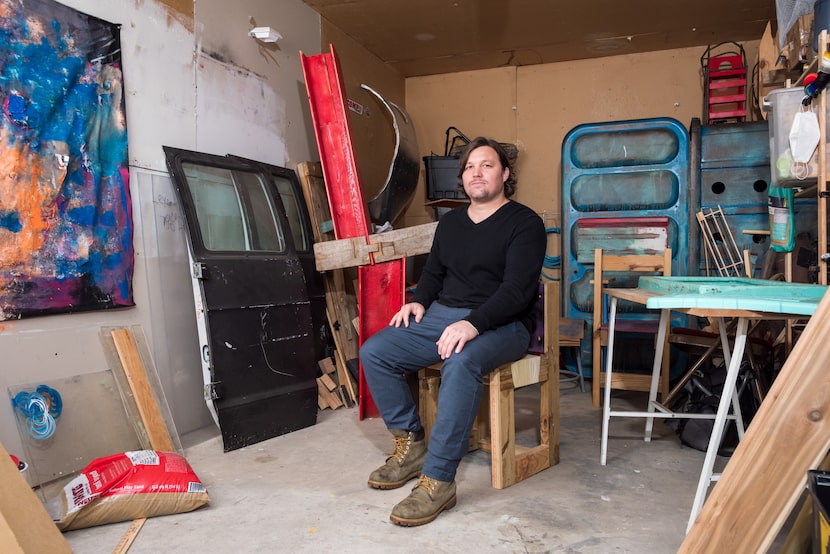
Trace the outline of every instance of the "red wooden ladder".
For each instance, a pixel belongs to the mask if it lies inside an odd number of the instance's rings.
[[[704,78],[704,124],[731,122],[746,122],[746,97],[747,71],[745,53],[742,45],[731,43],[739,50],[712,54],[715,50],[727,43],[723,43],[708,47],[701,60]]]

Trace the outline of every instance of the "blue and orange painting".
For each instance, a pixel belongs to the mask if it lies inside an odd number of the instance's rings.
[[[0,0],[0,213],[0,321],[39,315],[132,306],[133,253],[124,90],[118,25],[105,22],[49,0]]]

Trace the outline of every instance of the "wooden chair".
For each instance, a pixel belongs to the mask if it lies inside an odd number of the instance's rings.
[[[606,272],[633,272],[647,274],[671,275],[671,248],[658,255],[605,255],[601,249],[595,249],[594,254],[592,360],[592,402],[595,409],[600,407],[600,390],[604,385],[606,377],[602,360],[602,350],[607,344],[608,338],[603,289],[609,282]],[[649,391],[651,384],[651,373],[638,374],[622,372],[615,369],[612,373],[611,389],[618,389],[640,391]],[[629,320],[618,318],[616,324],[616,333],[624,332],[657,335],[658,320]],[[669,391],[669,349],[665,347],[663,357],[659,388],[660,397],[665,399]]]
[[[577,381],[581,392],[585,393],[584,375],[581,360],[581,345],[584,334],[585,324],[585,320],[574,318],[561,318],[559,328],[559,349],[571,348],[575,350],[575,361],[577,368],[575,372],[563,368],[560,371],[560,383]]]
[[[470,437],[470,450],[482,449],[492,454],[492,486],[497,489],[505,488],[558,463],[559,459],[559,368],[558,324],[559,318],[559,282],[544,283],[542,298],[544,303],[543,350],[541,354],[527,354],[524,358],[498,368],[484,378],[484,397]],[[540,384],[539,423],[539,445],[526,447],[516,444],[514,392],[518,389],[533,384]],[[422,423],[428,440],[436,416],[441,363],[422,369],[419,373],[419,407]]]

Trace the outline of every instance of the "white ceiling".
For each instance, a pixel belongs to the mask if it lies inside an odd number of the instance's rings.
[[[307,5],[405,77],[509,66],[521,66],[688,47],[713,45],[727,41],[760,40],[768,21],[775,21],[775,0],[599,0],[568,2],[557,0],[303,0]]]

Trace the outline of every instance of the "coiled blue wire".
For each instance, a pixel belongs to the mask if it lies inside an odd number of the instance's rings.
[[[552,269],[559,269],[561,266],[561,256],[553,256],[545,255],[543,263],[543,268]],[[547,234],[554,233],[561,233],[561,229],[557,227],[551,227],[546,229]],[[544,277],[550,280],[559,280],[559,278],[548,275],[543,272],[541,273]]]
[[[62,400],[58,391],[45,385],[39,385],[34,393],[25,391],[19,392],[12,400],[13,407],[25,417],[28,430],[30,435],[37,440],[45,440],[51,437],[56,429],[56,419],[60,417],[62,410]]]

